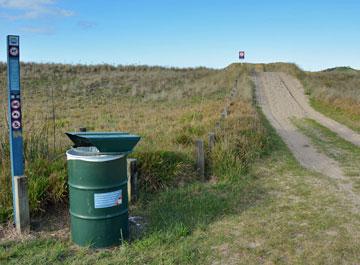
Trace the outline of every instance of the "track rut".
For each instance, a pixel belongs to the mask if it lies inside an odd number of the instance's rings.
[[[352,185],[344,174],[338,163],[324,154],[318,152],[312,144],[310,139],[301,133],[291,121],[292,117],[300,119],[307,118],[313,119],[336,133],[341,137],[355,145],[360,147],[360,135],[343,125],[331,119],[316,111],[310,106],[309,101],[300,82],[291,76],[284,73],[270,72],[255,73],[253,78],[256,86],[256,95],[257,101],[269,121],[287,145],[300,164],[306,168],[323,174],[337,181],[338,187],[345,192],[350,199],[356,204],[357,211],[360,205],[360,196],[353,192]]]

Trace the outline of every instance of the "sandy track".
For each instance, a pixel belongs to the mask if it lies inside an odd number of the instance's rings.
[[[339,135],[339,136],[355,145],[360,146],[360,134],[358,134],[344,125],[337,122],[314,110],[310,105],[308,98],[304,95],[304,91],[303,87],[300,82],[296,79],[286,74],[282,73],[278,73],[278,75],[282,84],[295,101],[300,108],[302,108],[306,115],[308,117],[315,120],[324,126],[328,128]]]
[[[267,118],[287,145],[296,158],[304,167],[326,175],[338,181],[338,186],[341,190],[345,191],[349,198],[358,206],[360,205],[360,197],[352,191],[352,185],[348,183],[346,185],[343,180],[347,180],[337,162],[321,153],[317,152],[316,148],[312,145],[310,139],[298,131],[291,121],[291,118],[311,118],[335,132],[341,137],[360,147],[360,136],[345,126],[328,118],[312,109],[304,92],[302,85],[295,78],[283,73],[266,72],[264,73],[258,73],[254,75],[254,80],[256,87],[256,94],[257,100]]]

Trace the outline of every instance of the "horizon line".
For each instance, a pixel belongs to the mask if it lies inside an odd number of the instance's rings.
[[[154,67],[170,69],[190,69],[203,68],[217,70],[225,69],[230,66],[234,64],[262,65],[281,64],[285,64],[294,65],[304,72],[320,72],[340,68],[348,68],[356,71],[360,71],[360,69],[358,69],[348,65],[349,66],[342,65],[324,68],[320,70],[306,70],[302,68],[299,64],[292,62],[284,62],[280,61],[270,62],[259,63],[245,62],[235,62],[231,63],[224,67],[211,67],[202,65],[194,66],[180,66],[148,64],[136,64],[138,63],[130,64],[121,64],[102,62],[104,63],[73,63],[51,62],[46,62],[24,61],[20,61],[20,63],[27,64],[31,64],[44,65],[48,64],[52,65],[73,66],[85,66],[89,67],[96,66],[101,66],[124,67],[130,66],[135,67]],[[0,60],[0,64],[7,64],[7,62]]]

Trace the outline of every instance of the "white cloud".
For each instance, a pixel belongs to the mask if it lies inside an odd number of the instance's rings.
[[[58,8],[55,5],[57,0],[0,0],[0,8],[3,9],[15,11],[16,12],[10,14],[2,12],[1,16],[11,20],[26,19],[35,19],[44,16],[49,15],[62,16],[66,16],[66,17],[74,15],[74,12],[69,10]]]

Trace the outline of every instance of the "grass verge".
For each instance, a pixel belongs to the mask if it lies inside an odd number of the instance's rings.
[[[318,111],[335,120],[338,122],[343,124],[350,128],[356,132],[360,133],[360,115],[347,111],[345,109],[338,107],[332,103],[330,102],[322,101],[315,98],[311,98],[310,101],[312,107]]]
[[[343,170],[345,175],[349,177],[352,181],[354,183],[353,187],[358,191],[360,191],[360,148],[348,142],[340,137],[335,133],[311,119],[304,119],[300,120],[295,120],[294,122],[297,127],[306,135],[310,138],[313,143],[323,152],[328,156],[339,162],[339,163]]]
[[[108,250],[94,250],[74,247],[68,240],[48,237],[42,237],[22,242],[9,242],[0,244],[0,261],[6,264],[125,264],[300,264],[356,264],[360,257],[359,232],[360,217],[349,211],[345,201],[336,194],[334,185],[326,178],[302,169],[289,152],[285,145],[274,132],[270,131],[271,154],[258,161],[249,168],[249,173],[236,181],[225,180],[214,183],[194,183],[152,195],[148,203],[139,206],[134,210],[135,214],[147,214],[149,225],[147,232],[140,238],[128,244]]]

